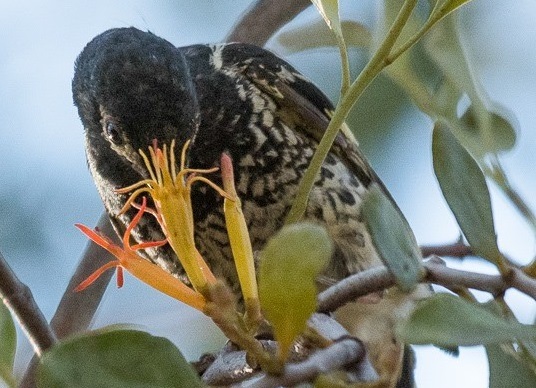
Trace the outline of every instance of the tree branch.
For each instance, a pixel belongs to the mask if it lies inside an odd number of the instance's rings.
[[[327,347],[319,349],[312,349],[299,343],[295,346],[282,374],[277,376],[259,372],[248,365],[245,351],[238,350],[224,351],[217,356],[215,361],[207,370],[203,376],[203,380],[209,385],[231,385],[237,388],[261,388],[285,386],[291,386],[308,381],[314,381],[316,377],[327,372],[344,368],[352,381],[368,382],[377,380],[378,376],[367,356],[365,348],[359,340],[353,337],[336,321],[330,316],[323,314],[313,314],[308,323],[308,327],[325,339],[332,341]],[[271,341],[263,341],[263,346],[275,353],[275,343]]]
[[[327,313],[335,310],[347,303],[356,299],[361,296],[367,295],[371,293],[384,290],[395,285],[395,278],[386,267],[375,267],[352,275],[340,281],[322,292],[318,296],[318,306],[317,311],[321,313]]]
[[[34,299],[31,291],[28,286],[20,281],[0,252],[0,295],[4,303],[15,316],[33,347],[36,354],[40,357],[44,351],[51,347],[56,342],[56,338],[43,314]]]
[[[426,283],[432,283],[450,288],[455,287],[463,287],[485,291],[495,296],[503,294],[508,288],[515,288],[536,300],[536,280],[524,274],[522,270],[512,267],[511,275],[504,279],[501,275],[489,275],[454,269],[446,267],[439,258],[426,261],[423,265],[425,270],[420,281]],[[395,277],[384,267],[376,267],[348,277],[319,294],[318,299],[318,312],[332,312],[345,304],[361,296],[387,289],[396,285]]]
[[[102,275],[89,287],[82,292],[73,292],[74,288],[84,280],[97,269],[114,258],[109,252],[90,241],[88,241],[79,263],[67,286],[65,291],[54,315],[51,321],[51,325],[58,338],[63,338],[71,334],[86,330],[91,323],[105,291],[114,271],[107,271]],[[120,244],[120,241],[115,232],[105,211],[101,216],[98,222],[97,227],[102,233],[110,238],[116,243]]]
[[[310,0],[295,0],[291,1],[285,0],[258,0],[245,12],[234,26],[225,39],[226,42],[240,42],[254,44],[262,47],[270,38],[278,30],[311,4]]]
[[[519,268],[513,268],[511,277],[510,282],[511,287],[516,289],[530,296],[534,299],[536,299],[536,280],[530,277]]]
[[[293,386],[307,381],[312,382],[318,375],[343,368],[345,366],[358,361],[364,354],[364,348],[360,341],[354,338],[344,338],[323,349],[319,350],[311,355],[305,360],[299,363],[294,363],[286,364],[283,374],[278,376],[262,374],[261,376],[243,382],[235,386],[237,388],[272,388],[284,386]]]

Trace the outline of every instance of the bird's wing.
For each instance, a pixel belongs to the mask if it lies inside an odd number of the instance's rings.
[[[252,45],[237,43],[232,43],[225,46],[223,53],[225,63],[232,63],[235,69],[260,89],[269,95],[279,106],[277,113],[286,123],[298,128],[307,136],[319,142],[324,134],[334,110],[333,104],[315,85],[286,62],[270,52]],[[344,123],[334,142],[331,150],[355,175],[366,188],[374,182],[384,188],[383,184],[368,163],[359,149],[357,141],[348,127]]]

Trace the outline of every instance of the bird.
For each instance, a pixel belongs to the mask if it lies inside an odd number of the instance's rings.
[[[133,209],[122,212],[129,193],[117,193],[118,189],[148,178],[148,171],[138,151],[156,144],[176,143],[177,161],[184,144],[188,141],[187,166],[198,169],[217,167],[222,153],[227,153],[233,161],[235,183],[254,251],[259,253],[271,237],[281,229],[294,200],[300,182],[333,114],[334,106],[323,92],[291,65],[268,50],[245,43],[198,44],[178,47],[152,33],[131,27],[110,29],[97,36],[87,44],[76,60],[72,86],[73,96],[85,133],[85,148],[89,169],[108,214],[117,232],[121,234],[137,212]],[[345,124],[335,140],[316,178],[303,219],[324,226],[334,245],[334,252],[319,282],[333,282],[382,263],[360,212],[360,207],[371,186],[377,184],[391,200],[389,193],[360,150],[356,140]],[[216,276],[226,281],[232,289],[238,290],[238,281],[226,230],[221,196],[204,185],[193,185],[191,194],[197,248]],[[174,252],[167,245],[145,251],[146,258],[187,283],[185,274]],[[137,241],[159,240],[164,237],[156,219],[144,216],[132,234]],[[221,177],[215,172],[208,177],[217,184],[221,184]]]

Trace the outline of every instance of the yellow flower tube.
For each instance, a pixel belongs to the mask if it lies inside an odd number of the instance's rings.
[[[246,223],[241,207],[241,203],[235,189],[233,168],[231,158],[226,154],[222,154],[221,161],[221,170],[224,189],[229,197],[224,197],[224,212],[227,230],[238,276],[245,304],[247,321],[255,326],[261,319],[258,291],[254,261],[253,252]]]
[[[180,170],[176,174],[174,151],[175,142],[172,141],[169,151],[169,159],[166,145],[161,149],[154,147],[149,147],[150,159],[140,150],[141,154],[151,178],[139,182],[131,186],[117,190],[118,193],[127,193],[134,190],[124,207],[123,212],[131,205],[137,196],[143,192],[149,193],[154,201],[156,209],[156,216],[169,243],[175,252],[194,288],[204,295],[208,295],[208,287],[216,282],[215,277],[195,247],[193,217],[190,195],[192,183],[197,180],[202,180],[213,186],[213,183],[204,178],[191,175],[187,177],[187,174],[213,172],[217,169],[200,170],[185,168],[185,152],[189,142],[185,143],[181,156]]]

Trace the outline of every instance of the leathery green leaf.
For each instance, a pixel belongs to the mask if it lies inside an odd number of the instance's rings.
[[[323,21],[319,21],[285,31],[277,35],[277,40],[285,49],[285,54],[290,54],[316,48],[330,46],[337,47],[337,41],[333,33]],[[368,47],[371,41],[371,36],[369,30],[363,25],[354,21],[341,21],[341,28],[345,41],[348,46],[363,47]]]
[[[311,0],[316,7],[328,26],[333,32],[340,53],[342,70],[341,93],[342,96],[347,92],[350,84],[350,75],[348,55],[341,24],[339,13],[339,7],[338,0]]]
[[[489,388],[506,388],[510,387],[515,388],[536,387],[536,370],[534,367],[534,339],[516,341],[519,346],[515,346],[511,343],[486,345],[486,349],[490,373],[489,376]],[[491,301],[481,305],[486,309],[496,315],[500,315],[503,310],[499,303],[495,301]]]
[[[425,50],[436,65],[438,70],[443,73],[443,81],[440,89],[449,92],[444,94],[451,96],[457,96],[457,98],[447,101],[443,101],[443,109],[454,117],[462,95],[466,95],[470,105],[460,118],[460,125],[450,128],[464,147],[478,160],[482,160],[487,154],[507,151],[511,149],[515,143],[518,124],[514,114],[499,103],[492,101],[479,84],[470,63],[460,37],[460,18],[450,17],[437,25],[427,34],[424,43]]]
[[[518,357],[510,353],[498,344],[486,346],[490,373],[489,378],[489,388],[529,388],[536,387],[536,373]]]
[[[442,12],[444,16],[460,7],[465,4],[471,1],[472,0],[447,0],[441,7],[441,12]]]
[[[316,279],[321,270],[325,267],[332,254],[333,244],[325,229],[321,226],[309,223],[297,223],[286,226],[268,242],[261,254],[261,258],[259,274],[259,294],[262,309],[266,317],[273,327],[275,337],[279,344],[278,356],[282,361],[286,358],[291,345],[298,335],[304,331],[308,319],[316,309],[317,301]]]
[[[409,291],[413,289],[419,280],[422,269],[422,257],[414,236],[407,222],[399,210],[377,185],[370,187],[369,192],[364,199],[362,206],[362,214],[375,246],[382,260],[396,278],[398,286],[405,291]]]
[[[74,338],[60,343],[44,354],[38,369],[38,387],[45,387],[115,387],[191,387],[200,387],[204,386],[194,371],[176,347],[167,339],[153,336],[144,332],[132,330],[114,330],[94,333]]]
[[[421,302],[413,312],[410,317],[398,330],[399,337],[406,343],[417,344],[432,344],[445,347],[483,345],[503,343],[518,340],[536,338],[536,326],[530,325],[524,325],[517,322],[507,321],[497,316],[478,304],[469,302],[449,294],[438,294]]]
[[[342,37],[341,25],[339,15],[339,9],[338,0],[311,0],[325,21],[328,26],[334,31],[334,33],[340,37]]]
[[[443,122],[437,121],[434,128],[432,145],[434,170],[443,194],[461,229],[469,243],[476,252],[496,264],[500,264],[502,257],[498,249],[493,221],[493,217],[489,192],[483,173],[477,163],[464,147],[460,144]]]
[[[510,150],[514,147],[516,140],[516,136],[518,123],[514,115],[505,108],[495,102],[492,110],[475,112],[470,105],[466,112],[460,117],[460,127],[456,134],[462,143],[478,160],[482,160],[489,153],[498,153]],[[484,120],[478,118],[477,114],[489,116]],[[488,128],[480,126],[484,122],[488,123]]]

